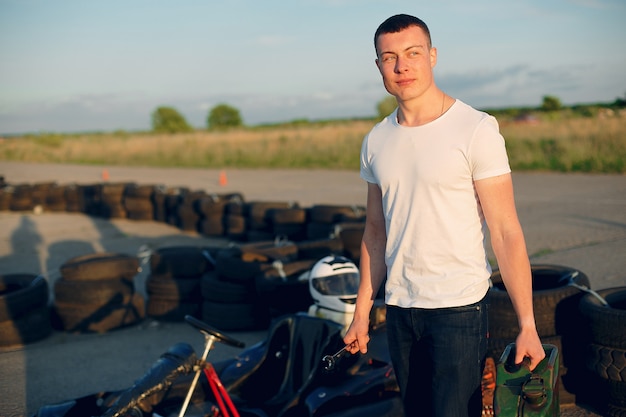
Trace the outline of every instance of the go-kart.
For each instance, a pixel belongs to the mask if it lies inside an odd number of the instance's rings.
[[[271,325],[266,339],[244,350],[238,356],[213,364],[206,361],[207,357],[215,341],[242,348],[244,344],[189,315],[184,319],[205,335],[206,345],[204,353],[200,359],[188,343],[179,343],[173,346],[157,360],[149,370],[128,389],[112,392],[102,392],[40,408],[33,417],[79,417],[95,416],[118,417],[168,417],[177,416],[246,417],[389,417],[402,415],[401,400],[387,348],[384,322],[370,330],[371,340],[366,355],[343,353],[342,325],[333,321],[297,313],[276,318]]]

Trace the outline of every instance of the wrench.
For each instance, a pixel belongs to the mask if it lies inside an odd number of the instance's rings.
[[[348,345],[346,345],[338,351],[332,355],[325,355],[322,359],[322,361],[324,365],[324,370],[327,371],[331,371],[335,368],[336,360],[338,359],[347,351]]]

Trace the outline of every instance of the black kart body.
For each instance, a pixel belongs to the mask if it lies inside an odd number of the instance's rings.
[[[324,368],[322,357],[336,353],[344,346],[342,339],[342,325],[329,320],[308,316],[302,312],[279,317],[272,322],[266,339],[244,350],[236,357],[212,364],[224,387],[230,396],[241,417],[345,417],[358,416],[387,417],[403,415],[400,397],[388,351],[384,323],[370,331],[371,340],[367,354],[342,354],[331,371]],[[33,417],[134,416],[177,416],[193,377],[193,368],[200,363],[192,347],[184,342],[173,346],[130,388],[116,392],[102,392],[57,404],[42,407]],[[211,389],[205,378],[201,377],[201,382],[195,390],[186,416],[220,415]]]

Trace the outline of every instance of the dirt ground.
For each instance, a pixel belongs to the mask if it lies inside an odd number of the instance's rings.
[[[169,346],[181,341],[189,342],[197,351],[202,349],[203,337],[184,323],[163,323],[147,320],[139,325],[99,335],[73,335],[56,332],[49,338],[22,348],[0,350],[0,417],[29,416],[43,405],[100,391],[124,388],[140,377]],[[626,176],[538,173],[515,173],[514,178],[518,210],[532,263],[564,265],[581,270],[588,275],[593,289],[626,286]],[[300,170],[239,170],[167,169],[8,163],[0,161],[0,174],[10,184],[56,181],[61,184],[76,183],[122,182],[179,186],[216,193],[241,192],[248,201],[295,201],[305,208],[317,204],[365,205],[365,185],[356,172]],[[192,232],[185,232],[164,223],[118,219],[109,221],[80,214],[0,212],[0,273],[42,273],[53,286],[60,264],[73,257],[98,251],[109,251],[136,254],[143,244],[153,248],[186,244],[199,245],[228,243],[219,239],[208,239]],[[233,335],[250,345],[264,338],[266,332],[239,332]],[[219,344],[211,354],[211,360],[230,357],[237,353],[236,349]],[[584,405],[563,409],[563,416],[598,415]],[[146,271],[136,276],[136,287],[142,291]]]

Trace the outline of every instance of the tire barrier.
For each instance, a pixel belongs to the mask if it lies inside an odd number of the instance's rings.
[[[61,211],[81,213],[96,217],[159,221],[206,236],[228,239],[232,247],[208,250],[208,258],[195,248],[162,248],[151,254],[151,272],[146,281],[147,300],[143,300],[131,286],[139,264],[133,257],[110,253],[74,258],[62,265],[61,278],[55,283],[52,310],[48,305],[46,280],[30,274],[17,279],[20,274],[0,276],[0,346],[20,345],[40,340],[52,332],[51,322],[66,331],[105,331],[137,322],[147,315],[164,320],[177,320],[190,313],[223,330],[263,329],[278,312],[299,309],[310,301],[304,278],[308,263],[330,254],[343,255],[358,263],[365,220],[365,207],[326,204],[301,207],[295,202],[270,201],[246,201],[240,193],[218,194],[160,185],[139,185],[134,183],[58,184],[10,184],[3,180],[0,184],[0,211]],[[611,308],[600,307],[578,287],[589,287],[589,279],[580,271],[556,265],[533,265],[533,300],[541,341],[557,346],[560,352],[560,399],[563,404],[609,397],[607,416],[625,416],[624,373],[624,313],[622,289],[603,290]],[[489,355],[497,360],[504,349],[517,336],[517,320],[497,270],[491,277],[494,285],[491,290]],[[588,332],[581,326],[583,314],[589,324]]]
[[[586,364],[588,368],[598,379],[598,388],[595,392],[597,405],[604,408],[604,415],[611,417],[626,417],[626,287],[617,287],[600,290],[594,293],[586,294],[580,301],[580,309],[588,325],[591,342],[586,357]]]
[[[531,265],[533,285],[533,305],[538,333],[543,343],[555,345],[559,350],[559,394],[561,404],[572,404],[576,402],[576,396],[579,392],[584,395],[584,389],[580,385],[588,373],[584,367],[584,346],[589,343],[584,333],[580,329],[582,316],[577,306],[585,293],[571,284],[589,288],[589,279],[583,272],[568,267],[555,265]],[[492,286],[489,292],[489,341],[488,356],[494,358],[497,362],[508,344],[515,342],[519,329],[516,315],[499,271],[494,271],[491,276]]]
[[[0,347],[17,347],[38,341],[50,335],[52,330],[48,305],[49,297],[48,283],[43,276],[30,274],[11,274],[7,275],[0,275]]]
[[[135,257],[126,254],[108,253],[82,255],[69,260],[60,266],[61,277],[54,284],[53,323],[61,330],[73,333],[100,333],[137,323],[145,317],[145,301],[141,295],[135,292],[133,279],[139,271],[139,260]]]
[[[185,315],[191,315],[199,318],[202,298],[201,291],[201,280],[204,274],[214,269],[214,249],[190,246],[179,246],[177,247],[167,247],[158,249],[151,254],[149,262],[150,268],[150,273],[146,280],[146,292],[148,296],[146,313],[149,317],[165,321],[182,321]]]

